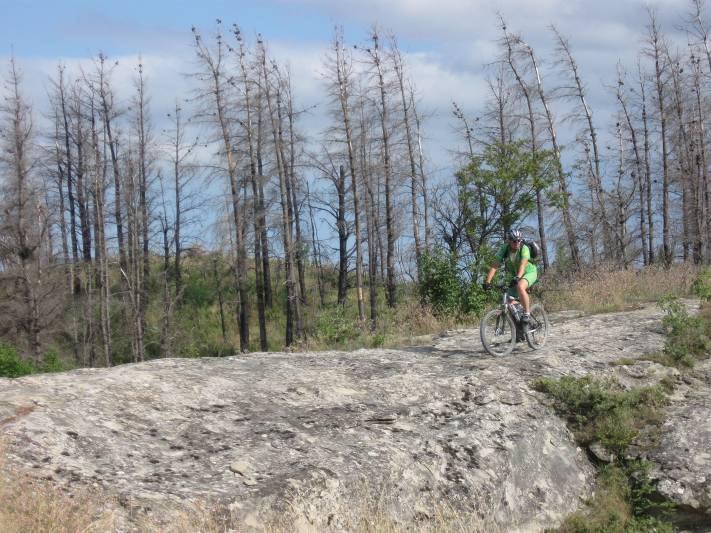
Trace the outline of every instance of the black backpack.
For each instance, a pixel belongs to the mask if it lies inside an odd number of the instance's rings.
[[[541,249],[538,243],[531,239],[524,239],[523,242],[529,248],[530,254],[530,259],[534,261],[538,259],[541,255]]]
[[[538,243],[532,239],[528,239],[524,238],[522,243],[529,247],[530,257],[530,261],[536,261],[541,255],[541,249]],[[507,244],[507,250],[506,254],[510,253]],[[518,251],[521,253],[522,248]]]

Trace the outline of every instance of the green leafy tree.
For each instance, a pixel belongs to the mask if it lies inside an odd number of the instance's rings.
[[[457,172],[458,193],[460,205],[465,212],[467,242],[477,247],[472,251],[476,257],[480,257],[479,249],[494,235],[501,234],[518,225],[534,212],[536,205],[536,191],[543,191],[550,188],[554,179],[555,161],[550,151],[543,150],[532,153],[528,148],[528,141],[522,140],[509,143],[494,143],[485,148],[482,154],[473,158],[471,162]]]

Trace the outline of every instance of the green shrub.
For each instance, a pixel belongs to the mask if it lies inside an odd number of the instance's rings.
[[[662,408],[668,402],[661,386],[647,387],[625,390],[612,380],[600,380],[587,376],[580,378],[565,376],[558,379],[542,378],[533,383],[534,388],[553,397],[555,411],[566,417],[579,443],[587,445],[597,441],[614,454],[614,462],[599,468],[595,496],[586,503],[586,508],[573,514],[564,521],[558,531],[568,533],[646,532],[653,531],[664,533],[673,531],[673,527],[658,517],[673,508],[673,504],[658,498],[653,484],[648,476],[649,466],[645,461],[629,460],[625,453],[643,427],[661,423]]]
[[[423,255],[422,262],[421,278],[419,286],[421,296],[424,302],[430,304],[435,314],[456,314],[460,309],[461,301],[462,284],[458,270],[455,256],[441,252]]]
[[[700,271],[698,276],[692,286],[693,291],[698,297],[707,302],[711,302],[711,267],[707,267]]]
[[[663,320],[663,325],[667,334],[663,353],[674,366],[693,366],[696,359],[707,356],[711,350],[711,323],[703,313],[696,316],[689,315],[685,305],[672,297],[660,300],[660,305],[666,314]]]
[[[422,301],[431,307],[435,315],[440,316],[469,315],[480,315],[490,302],[490,296],[478,284],[475,276],[471,279],[459,268],[456,257],[440,251],[423,256],[421,278],[419,285],[419,289]]]
[[[379,348],[383,346],[385,341],[385,335],[382,333],[377,333],[373,335],[371,345],[374,348]]]
[[[461,309],[464,314],[467,314],[480,316],[485,310],[490,303],[491,295],[485,292],[477,282],[471,282],[466,284],[462,296],[462,302]]]
[[[332,308],[328,308],[323,310],[318,314],[316,326],[316,335],[328,344],[341,344],[346,341],[352,340],[358,337],[361,332],[355,319],[351,317],[346,316],[345,310],[343,306],[338,305]]]
[[[585,508],[568,517],[557,531],[561,533],[644,533],[650,532],[671,533],[675,530],[672,525],[648,513],[662,514],[670,510],[671,505],[667,502],[657,502],[652,499],[653,487],[647,474],[649,467],[648,463],[641,461],[632,461],[623,466],[605,465],[599,470],[595,495],[587,502]]]
[[[35,370],[31,363],[21,358],[14,347],[0,343],[0,377],[16,378],[34,373]]]
[[[584,444],[589,444],[597,440],[618,457],[621,457],[637,435],[640,429],[650,423],[656,423],[660,418],[660,408],[666,404],[666,398],[662,389],[658,386],[624,390],[614,381],[597,380],[588,376],[580,378],[565,376],[558,379],[543,378],[532,383],[535,389],[548,394],[554,398],[554,408],[568,419],[579,441]]]
[[[58,352],[54,349],[49,349],[44,355],[42,361],[37,370],[44,373],[59,372],[66,371],[68,368],[62,361],[59,356]]]

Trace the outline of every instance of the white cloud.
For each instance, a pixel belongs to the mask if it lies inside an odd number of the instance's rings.
[[[546,84],[551,89],[559,79],[552,68],[554,40],[548,28],[552,22],[569,38],[589,91],[589,98],[599,125],[607,123],[614,108],[614,100],[605,85],[613,83],[618,57],[632,67],[645,32],[646,18],[643,0],[601,0],[595,3],[585,0],[503,0],[493,3],[482,0],[392,0],[388,2],[380,0],[271,0],[276,9],[286,6],[296,11],[310,11],[349,24],[348,37],[360,43],[366,39],[369,25],[375,22],[395,32],[421,99],[423,114],[428,115],[426,135],[435,165],[441,168],[449,166],[447,150],[458,143],[451,131],[451,101],[457,101],[467,113],[474,115],[482,108],[487,95],[484,66],[497,56],[496,42],[499,32],[496,10],[502,10],[511,31],[522,31],[526,40],[533,45],[543,64]],[[174,104],[175,98],[189,95],[191,82],[185,75],[193,69],[192,37],[188,29],[181,33],[171,28],[160,34],[139,23],[134,27],[124,22],[117,25],[92,15],[82,18],[77,27],[93,34],[104,33],[110,41],[135,42],[137,52],[118,57],[119,64],[114,73],[114,87],[121,101],[127,103],[133,92],[134,69],[141,50],[157,128],[161,126],[161,118]],[[321,74],[329,43],[270,36],[268,28],[243,28],[247,32],[260,29],[268,41],[271,54],[281,63],[290,65],[297,107],[312,108],[301,120],[300,127],[315,138],[326,125],[325,90]],[[46,95],[49,76],[55,75],[58,58],[31,59],[18,56],[18,62],[26,73],[24,86],[37,111],[46,111]],[[650,3],[659,9],[659,19],[667,31],[673,32],[688,4],[687,0],[657,0]],[[77,71],[80,64],[90,69],[91,59],[87,57],[64,59],[70,70]],[[556,114],[562,117],[564,106],[555,103]]]

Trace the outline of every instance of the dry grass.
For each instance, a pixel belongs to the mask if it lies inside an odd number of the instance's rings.
[[[416,503],[403,504],[395,479],[375,485],[365,479],[352,484],[345,495],[332,494],[325,498],[326,506],[319,509],[315,507],[314,503],[324,504],[324,493],[306,493],[297,491],[291,494],[286,504],[287,511],[276,517],[269,519],[265,529],[270,533],[284,533],[292,531],[307,533],[316,533],[324,531],[346,531],[362,533],[394,533],[406,531],[416,531],[446,533],[499,533],[502,529],[493,518],[494,513],[490,506],[481,502],[470,502],[466,511],[455,505],[440,491],[423,492]]]
[[[116,517],[96,491],[80,490],[70,491],[54,485],[50,481],[34,479],[26,475],[17,472],[0,463],[0,531],[11,533],[40,532],[65,533],[110,531],[116,529]]]
[[[539,288],[540,296],[549,311],[572,309],[579,310],[589,313],[599,313],[619,311],[633,308],[641,303],[656,301],[662,297],[670,295],[681,297],[691,295],[692,285],[698,274],[698,268],[688,264],[675,264],[669,269],[653,267],[637,270],[614,270],[602,268],[587,271],[572,278],[564,278],[551,275],[544,277]]]
[[[178,533],[222,533],[257,530],[267,533],[346,531],[361,533],[394,533],[404,531],[422,531],[444,533],[498,533],[502,530],[491,517],[494,513],[484,508],[461,511],[450,504],[444,496],[427,495],[413,509],[403,508],[396,487],[392,485],[372,486],[366,481],[354,485],[344,500],[338,495],[324,500],[322,491],[295,492],[263,513],[243,515],[215,502],[169,502],[146,513],[140,505],[128,505],[119,510],[117,500],[94,490],[79,489],[69,492],[48,480],[38,480],[18,473],[0,463],[0,531],[10,533],[50,532],[59,533],[128,531]]]

